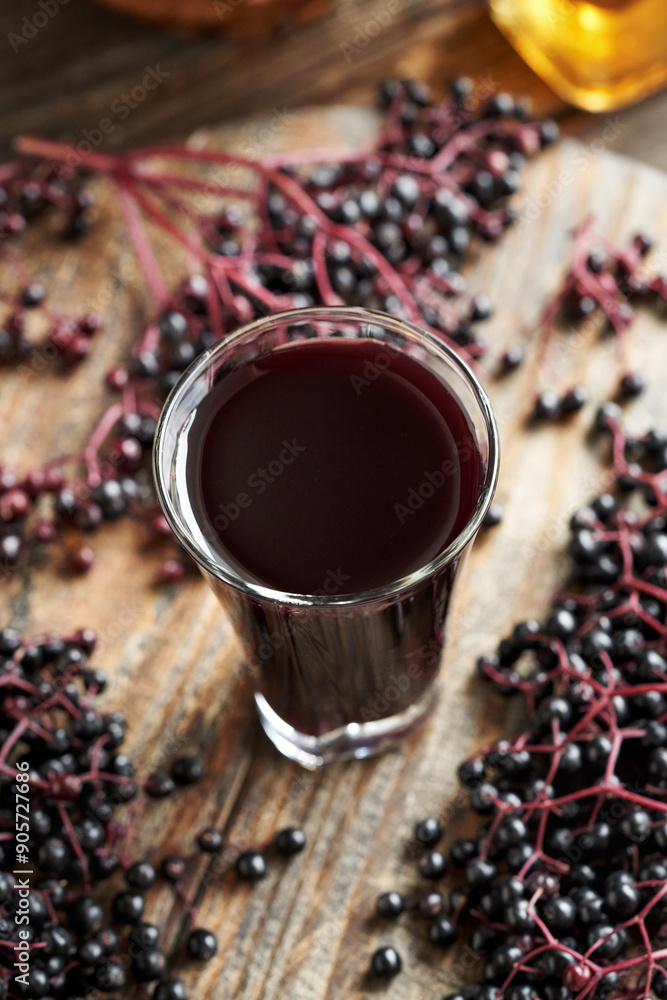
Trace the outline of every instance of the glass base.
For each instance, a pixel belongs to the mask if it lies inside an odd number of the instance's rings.
[[[266,734],[280,752],[309,770],[315,770],[328,763],[355,758],[359,759],[379,754],[392,748],[402,739],[422,724],[433,709],[437,698],[438,685],[435,681],[417,702],[398,714],[380,719],[361,723],[351,723],[320,736],[315,736],[299,732],[277,715],[261,693],[254,694],[261,723]]]

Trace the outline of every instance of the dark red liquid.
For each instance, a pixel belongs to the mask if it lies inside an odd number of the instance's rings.
[[[188,440],[188,489],[198,521],[229,562],[246,578],[292,594],[356,593],[391,583],[428,563],[456,537],[468,521],[480,494],[483,477],[482,462],[471,425],[458,400],[438,378],[415,360],[372,341],[311,341],[296,342],[221,378],[199,406]]]

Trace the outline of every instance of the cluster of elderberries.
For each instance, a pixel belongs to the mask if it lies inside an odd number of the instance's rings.
[[[667,997],[667,579],[667,437],[655,429],[637,439],[623,430],[617,405],[607,403],[596,416],[597,432],[612,435],[616,494],[604,493],[572,516],[570,549],[576,593],[559,596],[544,624],[530,619],[517,625],[496,651],[479,659],[479,672],[503,697],[524,694],[529,719],[518,737],[497,742],[460,765],[459,774],[473,810],[485,819],[475,837],[455,839],[446,852],[438,848],[444,830],[436,817],[417,824],[416,839],[425,848],[417,866],[422,878],[448,882],[410,897],[391,891],[378,898],[378,914],[389,919],[413,909],[429,918],[428,938],[435,947],[447,948],[463,936],[479,959],[480,983],[464,986],[448,1000],[602,1000],[613,998]],[[372,967],[379,976],[397,975],[403,962],[395,948],[385,945],[373,955]],[[621,499],[632,490],[644,495],[649,511],[642,518]]]
[[[89,211],[93,200],[90,192],[85,186],[80,173],[71,169],[62,170],[58,165],[46,163],[41,157],[27,157],[0,166],[0,237],[8,238],[17,236],[24,232],[26,226],[42,216],[47,208],[55,206],[64,218],[63,236],[71,238],[80,236],[88,229]]]
[[[194,853],[186,857],[132,858],[127,847],[131,830],[154,799],[162,799],[203,778],[202,761],[194,754],[185,754],[139,781],[132,760],[122,749],[128,727],[122,713],[101,711],[94,700],[106,687],[106,676],[88,663],[95,644],[95,634],[87,628],[65,637],[52,635],[30,641],[10,627],[0,630],[0,786],[3,804],[0,813],[0,998],[80,998],[95,992],[119,996],[130,979],[151,985],[153,1000],[188,1000],[184,983],[169,971],[175,962],[209,960],[218,951],[215,933],[197,924],[197,914],[187,892],[188,879],[205,855],[218,855],[216,875],[235,868],[239,878],[254,882],[267,876],[267,850],[289,857],[305,848],[305,835],[297,828],[282,829],[265,846],[241,848],[230,843],[222,831],[209,826],[196,836]],[[161,885],[172,888],[190,916],[190,928],[183,943],[161,941],[161,928],[145,920],[145,891]],[[124,805],[134,802],[131,816],[123,815]],[[109,883],[114,887],[111,894],[100,890]]]
[[[626,247],[615,246],[594,232],[592,216],[576,229],[572,262],[559,289],[546,306],[540,322],[538,342],[538,368],[549,368],[549,350],[560,330],[561,336],[568,337],[588,324],[603,333],[617,337],[622,372],[618,386],[618,397],[621,401],[635,398],[643,391],[645,384],[642,375],[633,368],[629,360],[627,337],[635,321],[637,305],[656,306],[667,299],[667,281],[661,273],[651,274],[646,260],[653,247],[652,238],[645,233],[637,233]],[[587,401],[587,391],[582,385],[562,386],[560,393],[552,388],[535,393],[533,416],[536,421],[561,419],[579,411]]]

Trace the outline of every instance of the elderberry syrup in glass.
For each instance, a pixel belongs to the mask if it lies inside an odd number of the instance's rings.
[[[264,730],[283,753],[310,768],[344,757],[362,757],[388,749],[423,720],[433,704],[453,585],[462,561],[493,498],[499,463],[497,428],[486,395],[468,366],[437,338],[410,323],[381,314],[350,308],[313,308],[271,316],[244,327],[209,350],[186,371],[168,399],[159,422],[154,455],[156,484],[163,510],[179,540],[193,556],[227,612],[242,643],[256,688],[256,703]]]

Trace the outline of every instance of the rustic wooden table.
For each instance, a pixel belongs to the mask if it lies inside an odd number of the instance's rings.
[[[254,889],[238,882],[233,873],[198,862],[188,876],[200,903],[200,921],[219,936],[219,955],[203,969],[184,971],[193,1000],[355,1000],[376,995],[378,987],[365,975],[370,955],[380,943],[396,943],[405,958],[405,971],[385,991],[392,1000],[442,996],[459,983],[470,953],[442,957],[425,943],[414,919],[387,928],[371,918],[378,891],[416,886],[410,835],[415,819],[435,813],[447,822],[446,844],[471,826],[455,777],[457,762],[473,749],[515,727],[521,708],[491,693],[474,679],[474,657],[494,646],[519,618],[539,616],[561,577],[568,516],[605,482],[605,462],[583,442],[593,403],[567,427],[528,433],[524,425],[536,370],[533,352],[514,378],[491,387],[504,445],[499,498],[507,508],[502,526],[478,541],[449,624],[445,690],[438,709],[423,731],[381,759],[336,766],[314,776],[281,758],[260,732],[247,686],[238,680],[241,655],[211,593],[195,578],[168,592],[151,586],[156,566],[139,526],[122,522],[95,539],[96,566],[87,577],[63,579],[54,557],[36,561],[7,580],[0,596],[0,621],[8,620],[30,633],[89,625],[101,634],[95,663],[111,675],[106,705],[124,710],[130,720],[129,748],[142,775],[180,751],[198,751],[206,764],[206,780],[175,801],[152,805],[134,836],[138,853],[183,853],[200,827],[214,822],[239,846],[260,842],[282,825],[301,824],[310,839],[305,853],[287,864],[273,864],[268,878]],[[407,4],[413,30],[406,48],[396,30],[350,67],[307,50],[323,26],[310,26],[255,52],[221,40],[177,38],[126,22],[79,0],[73,0],[18,53],[1,61],[4,79],[0,125],[4,142],[21,130],[73,138],[95,125],[116,97],[150,66],[159,65],[171,75],[109,138],[111,146],[186,135],[195,126],[254,111],[288,108],[295,118],[271,142],[283,147],[363,142],[375,125],[370,112],[295,113],[298,105],[332,100],[364,103],[374,82],[389,72],[419,73],[437,82],[460,70],[533,95],[537,106],[557,112],[567,129],[589,144],[601,131],[600,119],[565,110],[519,61],[474,4]],[[2,374],[0,424],[5,430],[1,458],[24,467],[81,445],[106,403],[97,391],[106,370],[121,358],[149,306],[115,212],[100,189],[100,222],[79,246],[53,253],[53,241],[36,232],[23,246],[37,273],[48,279],[54,308],[97,305],[104,313],[105,331],[90,359],[65,381],[54,371]],[[545,202],[534,221],[511,230],[496,249],[478,251],[468,271],[471,285],[489,292],[498,308],[485,333],[499,345],[529,339],[539,310],[558,280],[570,249],[570,227],[593,208],[605,235],[624,240],[642,226],[658,234],[667,225],[667,177],[616,155],[561,145],[530,165],[522,198],[537,204],[562,172],[574,170],[575,180]],[[667,104],[663,95],[619,115],[622,128],[613,147],[658,165],[667,165],[667,138],[655,127]],[[611,345],[591,338],[583,350],[562,349],[555,361],[598,400],[609,397],[619,374]],[[667,370],[667,339],[659,321],[642,314],[634,361],[645,374]],[[183,908],[167,891],[151,895],[148,913],[173,941],[186,927]],[[667,411],[661,380],[655,379],[630,416],[642,428]],[[210,141],[238,147],[260,128],[258,122],[213,133]],[[13,31],[17,13],[2,12],[3,32]],[[304,62],[291,65],[289,54],[300,52]]]

